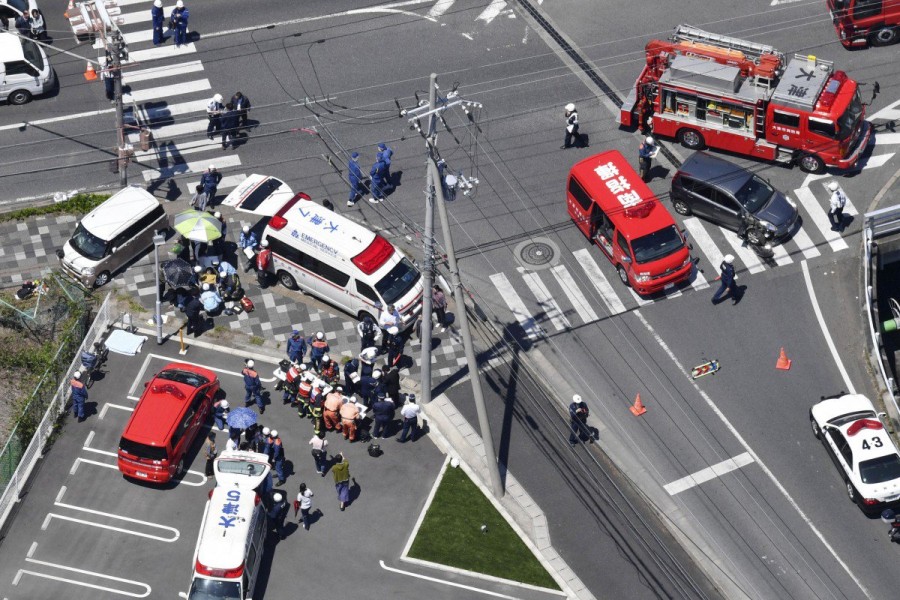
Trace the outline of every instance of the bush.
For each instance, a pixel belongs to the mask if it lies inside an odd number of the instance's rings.
[[[108,194],[91,194],[76,194],[66,201],[43,206],[22,208],[9,212],[0,214],[0,221],[21,220],[36,216],[52,214],[71,214],[78,215],[88,213],[111,196]]]

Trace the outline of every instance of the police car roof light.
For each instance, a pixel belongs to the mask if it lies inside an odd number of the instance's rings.
[[[287,220],[284,215],[300,200],[311,200],[310,196],[302,192],[299,192],[278,211],[269,221],[269,227],[277,231],[283,229],[287,224]]]
[[[880,421],[872,419],[860,419],[848,427],[847,432],[847,436],[851,437],[857,434],[863,429],[867,429],[878,430],[883,429],[883,425]]]

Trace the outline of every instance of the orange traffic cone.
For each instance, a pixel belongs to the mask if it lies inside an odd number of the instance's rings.
[[[69,0],[67,8],[65,12],[64,11],[64,16],[66,19],[70,18],[70,11],[74,11],[74,2],[73,0]]]
[[[630,410],[634,416],[640,416],[648,411],[644,406],[642,402],[639,394],[637,394],[634,405],[630,407]]]
[[[98,76],[92,63],[88,61],[86,71],[84,72],[84,76],[86,80],[91,81],[96,80]]]
[[[776,363],[776,369],[785,370],[789,370],[792,364],[792,360],[787,358],[785,351],[781,346],[780,355]]]

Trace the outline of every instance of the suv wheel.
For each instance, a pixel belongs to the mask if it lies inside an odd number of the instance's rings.
[[[679,132],[678,137],[681,144],[685,147],[692,150],[702,150],[705,146],[705,141],[703,135],[698,131],[691,129],[684,129]]]
[[[799,166],[804,172],[816,174],[821,173],[825,167],[823,160],[815,154],[803,154],[799,160]]]
[[[298,286],[294,277],[289,273],[280,269],[277,274],[280,284],[286,288],[292,290],[298,290]]]
[[[869,41],[874,46],[886,46],[897,42],[900,37],[900,28],[894,27],[884,27],[871,35]]]
[[[673,207],[675,211],[679,214],[683,216],[689,216],[692,212],[690,208],[686,202],[682,199],[678,198],[673,201]]]
[[[755,245],[760,245],[765,243],[765,237],[763,233],[760,229],[754,228],[749,228],[746,233],[746,238],[749,243]]]
[[[110,278],[110,271],[102,271],[96,278],[94,282],[94,287],[97,288],[101,287],[105,285],[109,282]]]
[[[183,458],[179,460],[174,477],[177,478],[182,478],[185,473],[185,469],[184,460]]]
[[[9,94],[7,100],[10,104],[15,105],[21,105],[26,103],[30,101],[32,97],[31,93],[26,90],[15,90]]]
[[[619,264],[617,267],[617,272],[622,283],[626,286],[630,287],[630,284],[626,270]]]

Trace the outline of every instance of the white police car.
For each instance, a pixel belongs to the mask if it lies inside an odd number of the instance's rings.
[[[886,505],[900,500],[900,455],[890,436],[885,430],[880,418],[885,413],[877,413],[871,401],[861,394],[847,394],[842,396],[825,399],[810,408],[810,420],[813,433],[824,445],[841,473],[846,485],[848,495],[865,513],[876,513]]]

